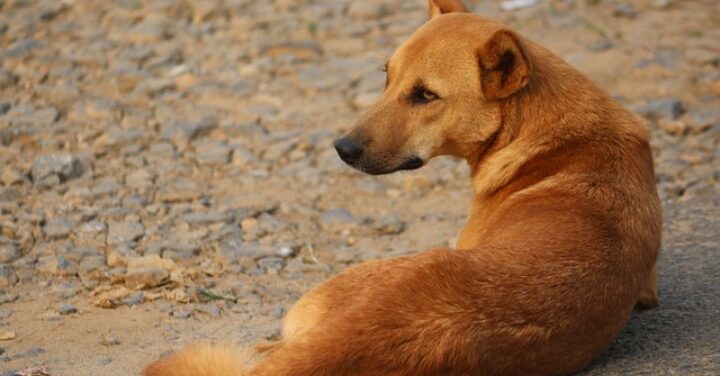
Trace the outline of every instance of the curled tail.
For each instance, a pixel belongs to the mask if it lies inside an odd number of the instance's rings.
[[[252,352],[239,349],[233,346],[204,344],[190,346],[179,352],[154,362],[144,369],[143,376],[246,376],[251,375],[248,368],[252,362]]]

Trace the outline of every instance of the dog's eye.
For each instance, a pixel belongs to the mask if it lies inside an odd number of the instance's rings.
[[[424,87],[416,87],[411,95],[410,100],[415,104],[425,104],[439,99],[438,95]]]

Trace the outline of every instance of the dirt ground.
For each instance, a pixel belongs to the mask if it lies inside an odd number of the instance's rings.
[[[0,0],[0,376],[31,367],[45,367],[50,375],[129,375],[164,353],[194,341],[222,341],[243,345],[278,336],[282,316],[295,300],[316,283],[354,263],[452,245],[466,215],[471,192],[466,165],[442,158],[417,171],[379,177],[365,176],[341,164],[331,143],[378,96],[384,83],[383,62],[426,17],[424,0],[331,1],[173,0]],[[659,263],[660,307],[635,314],[613,346],[585,372],[589,375],[720,375],[720,188],[720,4],[714,0],[541,0],[527,9],[503,10],[500,1],[467,1],[475,12],[499,19],[568,60],[624,104],[646,118],[652,130],[658,186],[664,205],[664,243]]]

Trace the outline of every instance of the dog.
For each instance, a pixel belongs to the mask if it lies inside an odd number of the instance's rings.
[[[366,262],[347,269],[304,295],[285,316],[281,341],[266,347],[261,359],[253,361],[229,347],[195,346],[148,366],[145,376],[188,375],[327,376],[362,375],[571,375],[583,369],[612,342],[626,323],[634,307],[647,308],[657,305],[655,264],[661,241],[661,213],[646,125],[572,67],[551,52],[497,22],[467,12],[467,8],[458,0],[429,0],[430,18],[390,57],[383,96],[335,145],[340,158],[352,167],[374,175],[419,168],[433,157],[447,155],[465,159],[470,167],[474,196],[467,222],[454,249],[435,249],[414,255]]]

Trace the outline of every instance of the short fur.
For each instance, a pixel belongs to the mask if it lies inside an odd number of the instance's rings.
[[[329,376],[356,375],[567,375],[580,371],[618,335],[635,305],[648,308],[657,304],[655,263],[660,244],[661,216],[647,131],[639,120],[559,57],[494,21],[465,13],[465,7],[457,0],[430,1],[430,18],[389,60],[387,85],[380,101],[343,137],[364,149],[352,166],[373,174],[389,173],[411,165],[406,160],[426,161],[436,155],[450,155],[468,160],[475,197],[456,250],[438,249],[405,257],[363,263],[333,277],[304,296],[286,316],[282,341],[264,348],[264,358],[255,366],[241,372],[242,359],[230,360],[226,349],[193,348],[149,366],[146,376],[186,375]]]

